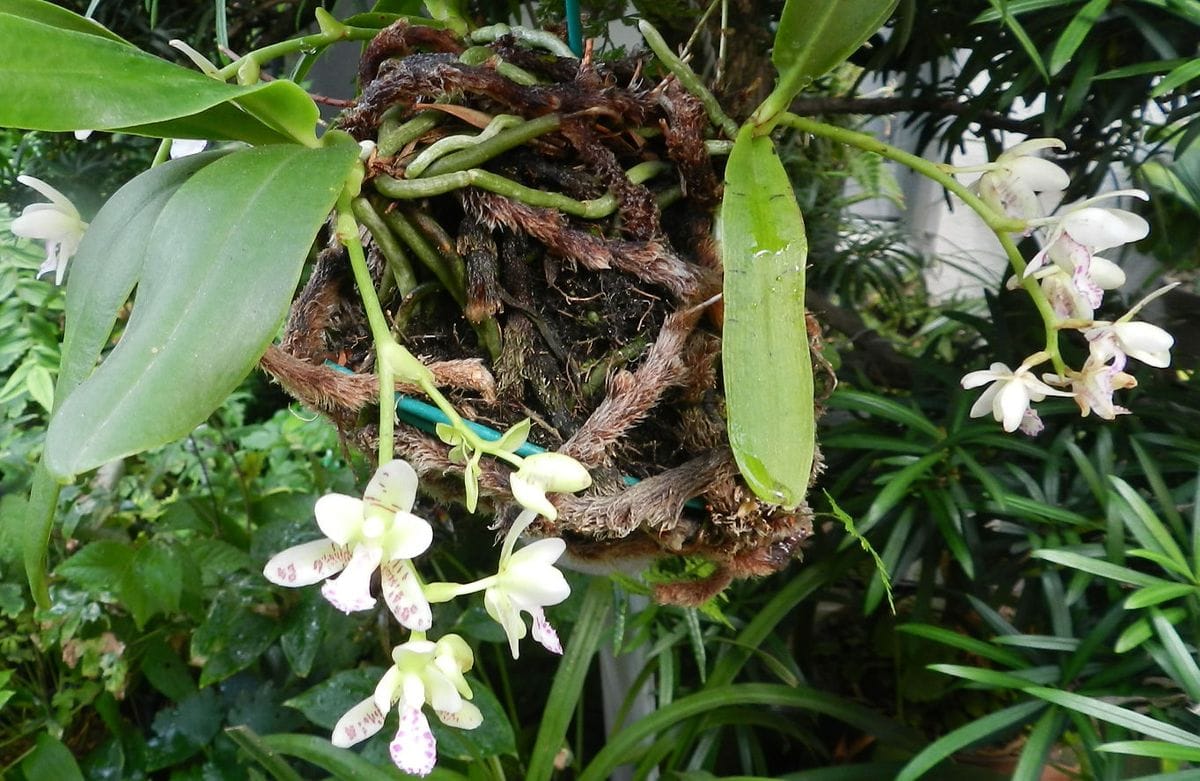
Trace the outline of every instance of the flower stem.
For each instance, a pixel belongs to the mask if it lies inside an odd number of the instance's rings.
[[[317,33],[287,40],[252,51],[219,70],[215,77],[222,81],[226,81],[235,76],[247,61],[251,61],[260,66],[265,63],[297,52],[319,50],[340,41],[367,41],[377,36],[380,30],[339,25],[337,29]]]
[[[1007,256],[1011,267],[1043,319],[1046,337],[1045,349],[1059,374],[1065,375],[1065,367],[1058,348],[1058,319],[1036,280],[1024,275],[1026,264],[1010,234],[1024,232],[1028,223],[998,213],[936,163],[896,148],[868,134],[850,130],[786,112],[780,118],[780,124],[870,152],[902,164],[940,184],[978,214],[982,220],[995,234]]]
[[[354,216],[351,193],[344,190],[337,201],[336,231],[339,241],[346,247],[377,352],[376,367],[380,382],[379,401],[379,464],[382,465],[394,457],[395,396],[394,369],[386,352],[387,345],[395,345],[383,311],[374,287],[359,237],[359,226]]]

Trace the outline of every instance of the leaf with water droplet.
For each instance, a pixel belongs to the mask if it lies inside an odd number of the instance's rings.
[[[725,194],[720,213],[720,247],[724,270],[724,323],[722,357],[729,440],[741,474],[759,499],[793,508],[803,500],[810,479],[815,445],[814,387],[804,304],[807,244],[801,212],[789,180],[769,137],[755,137],[748,126],[738,135],[726,168]]]

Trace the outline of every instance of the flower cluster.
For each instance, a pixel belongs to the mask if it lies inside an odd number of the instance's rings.
[[[1042,299],[1052,341],[1013,370],[1003,363],[993,363],[988,370],[969,372],[961,381],[965,389],[988,386],[970,410],[971,418],[991,414],[1009,432],[1019,429],[1032,435],[1042,431],[1041,421],[1031,405],[1050,396],[1072,397],[1085,417],[1092,413],[1109,420],[1129,411],[1113,402],[1114,391],[1134,387],[1137,381],[1124,371],[1129,357],[1160,369],[1169,365],[1173,338],[1162,327],[1132,320],[1145,304],[1170,288],[1156,291],[1114,322],[1093,319],[1105,292],[1123,286],[1126,277],[1119,267],[1098,253],[1143,239],[1150,231],[1146,220],[1127,210],[1096,205],[1120,196],[1149,197],[1140,190],[1119,190],[1073,204],[1052,215],[1044,214],[1041,198],[1059,196],[1070,183],[1065,170],[1035,154],[1042,149],[1065,146],[1057,139],[1030,139],[1001,154],[994,162],[971,169],[984,171],[971,188],[987,206],[1026,225],[1026,233],[1036,233],[1042,248],[1024,266],[1020,276],[1009,283],[1014,288],[1033,280]],[[1057,352],[1057,333],[1076,330],[1084,336],[1090,353],[1078,371],[1065,366]],[[1036,377],[1031,369],[1051,359],[1056,371]]]
[[[378,571],[381,595],[392,616],[413,634],[392,652],[393,665],[380,680],[373,696],[350,709],[334,727],[332,742],[339,747],[351,746],[377,733],[394,706],[399,716],[399,728],[390,746],[391,759],[405,772],[426,776],[436,763],[436,743],[423,709],[428,704],[444,724],[471,730],[482,722],[482,713],[470,702],[472,691],[464,676],[473,666],[473,652],[462,638],[450,633],[433,642],[425,637],[433,625],[431,603],[447,601],[461,595],[483,591],[486,611],[505,630],[514,660],[527,630],[522,612],[531,616],[533,638],[551,652],[562,654],[561,645],[543,610],[568,598],[571,591],[562,573],[554,566],[565,550],[565,542],[556,538],[541,539],[517,551],[517,539],[540,514],[554,520],[557,513],[546,492],[580,491],[591,484],[590,474],[577,461],[559,453],[541,453],[523,458],[509,454],[508,459],[520,463],[510,478],[514,497],[524,508],[504,538],[497,573],[471,583],[423,583],[413,561],[428,550],[434,537],[431,523],[413,514],[418,478],[412,466],[400,458],[386,463],[375,472],[361,498],[334,493],[322,496],[313,510],[323,538],[287,549],[268,560],[263,575],[277,585],[301,587],[324,581],[320,592],[333,606],[347,613],[371,609],[377,604],[370,587]]]

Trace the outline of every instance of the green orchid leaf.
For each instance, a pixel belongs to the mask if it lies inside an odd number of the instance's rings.
[[[316,104],[295,84],[284,80],[250,86],[230,85],[152,56],[117,41],[0,11],[0,79],[5,85],[5,99],[0,105],[0,126],[51,131],[90,130],[121,130],[144,135],[241,140],[253,143],[292,141],[315,147]]]
[[[496,449],[506,452],[515,452],[525,444],[531,430],[531,419],[525,418],[514,425],[504,432],[502,436],[495,442]]]
[[[98,36],[114,41],[131,45],[122,38],[93,20],[84,17],[51,3],[40,0],[0,0],[0,14],[6,14],[31,20],[62,29]]]
[[[896,7],[898,0],[786,0],[775,36],[772,61],[779,73],[779,81],[775,90],[763,105],[772,107],[764,114],[770,116],[785,108],[794,96],[810,81],[828,71],[845,60],[885,23]]]
[[[815,447],[814,386],[804,306],[807,245],[802,216],[787,175],[769,137],[754,137],[749,126],[740,131],[726,167],[725,197],[720,213],[720,247],[724,268],[724,295],[725,313],[722,358],[730,443],[739,469],[754,493],[765,501],[793,508],[803,500],[810,480]]]
[[[50,421],[45,452],[46,466],[60,480],[110,461],[179,439],[206,418],[251,370],[268,345],[285,314],[311,244],[357,158],[358,146],[348,142],[315,149],[292,146],[274,146],[237,151],[205,166],[180,187],[163,208],[147,241],[148,249],[131,317],[122,339],[99,368],[63,401]]]

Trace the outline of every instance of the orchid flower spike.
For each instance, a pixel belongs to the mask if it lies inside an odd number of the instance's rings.
[[[1026,413],[1032,411],[1030,405],[1051,395],[1069,397],[1072,393],[1054,388],[1039,380],[1029,369],[1047,359],[1046,353],[1038,353],[1029,358],[1014,371],[1005,364],[997,362],[992,364],[989,369],[972,372],[963,377],[961,383],[963,388],[970,389],[990,383],[972,407],[969,414],[971,418],[982,417],[990,412],[996,421],[1001,422],[1004,429],[1011,433],[1024,425],[1025,429],[1036,428],[1040,422],[1035,413],[1031,416]]]
[[[516,551],[514,547],[519,536],[538,515],[534,510],[524,510],[506,534],[497,573],[484,593],[484,605],[489,615],[502,626],[509,641],[513,659],[519,658],[519,641],[526,635],[526,628],[521,612],[529,613],[532,621],[532,638],[553,653],[562,654],[562,647],[556,632],[545,616],[543,608],[561,603],[570,595],[570,588],[563,575],[554,565],[564,552],[567,544],[560,538],[540,539]]]
[[[1025,220],[1043,216],[1044,212],[1037,196],[1040,192],[1062,192],[1069,184],[1069,176],[1060,166],[1035,154],[1040,150],[1050,148],[1065,149],[1065,143],[1056,138],[1036,138],[1020,143],[1000,154],[994,162],[980,167],[984,172],[972,187],[984,201],[997,210],[1014,218]]]
[[[551,520],[557,520],[557,510],[546,497],[546,492],[576,492],[591,486],[591,476],[583,465],[569,456],[554,452],[544,452],[525,457],[518,470],[510,476],[510,485],[514,499],[525,508],[536,512]]]
[[[38,270],[38,278],[53,272],[55,284],[61,285],[65,276],[69,260],[77,251],[88,225],[68,198],[56,189],[45,182],[32,176],[20,175],[17,180],[49,199],[50,203],[35,203],[25,207],[21,214],[11,222],[10,231],[20,237],[44,241],[47,253],[46,258]]]
[[[473,667],[473,654],[468,644],[460,636],[451,634],[433,642],[423,639],[407,641],[392,651],[393,665],[382,677],[373,695],[357,704],[344,714],[334,727],[331,743],[340,748],[349,747],[377,733],[382,727],[386,715],[394,705],[399,712],[399,729],[389,747],[392,760],[404,772],[420,776],[428,775],[436,765],[436,742],[422,707],[428,703],[444,724],[463,729],[474,729],[482,723],[482,713],[470,701],[473,694],[463,674]]]
[[[323,496],[317,501],[314,511],[318,525],[327,538],[292,547],[274,556],[265,566],[264,575],[274,584],[295,587],[310,585],[340,573],[339,577],[323,584],[322,593],[331,604],[347,613],[371,608],[376,603],[370,592],[371,578],[376,569],[380,570],[384,600],[399,622],[413,631],[426,631],[432,624],[431,610],[410,560],[426,551],[432,540],[432,528],[427,521],[411,513],[416,494],[417,474],[407,462],[397,459],[382,465],[370,480],[362,499],[335,493]]]

